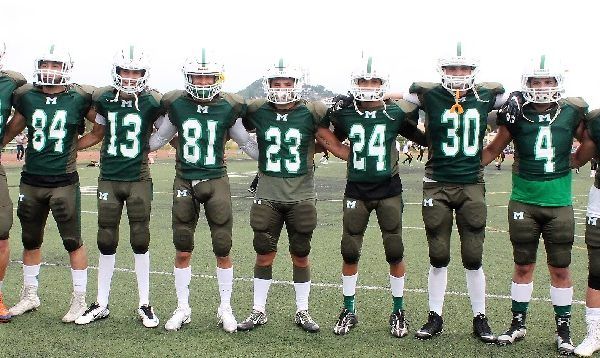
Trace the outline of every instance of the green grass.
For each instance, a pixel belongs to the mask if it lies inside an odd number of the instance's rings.
[[[117,270],[113,279],[109,319],[83,326],[61,324],[60,318],[66,312],[72,287],[67,255],[62,246],[54,221],[49,218],[46,230],[39,293],[42,303],[38,310],[13,319],[11,324],[0,324],[1,352],[3,357],[36,357],[169,356],[347,356],[351,355],[390,356],[402,355],[410,357],[555,356],[553,312],[549,297],[549,281],[543,249],[538,254],[539,265],[534,282],[534,301],[530,304],[527,339],[510,347],[486,346],[471,336],[471,311],[466,289],[464,270],[461,265],[457,232],[453,232],[448,289],[444,311],[444,334],[430,341],[418,341],[411,336],[426,320],[428,256],[420,209],[423,164],[417,163],[411,167],[401,166],[405,202],[403,238],[408,269],[405,302],[411,335],[401,340],[390,337],[387,321],[392,305],[386,264],[376,219],[372,218],[366,234],[359,271],[359,287],[357,291],[357,306],[360,323],[348,336],[337,337],[331,331],[342,303],[340,271],[341,201],[345,184],[343,163],[333,160],[329,164],[318,168],[316,178],[319,224],[313,236],[311,258],[313,287],[310,301],[311,313],[323,330],[317,334],[306,334],[292,323],[295,304],[290,261],[285,237],[281,238],[279,255],[274,266],[274,279],[284,281],[272,285],[268,302],[269,323],[253,331],[227,334],[215,325],[218,297],[209,232],[204,218],[199,224],[192,266],[194,275],[191,285],[192,322],[179,332],[165,332],[163,325],[176,306],[172,273],[174,252],[170,223],[171,192],[174,162],[159,162],[151,167],[155,190],[151,226],[151,257],[152,263],[151,300],[161,321],[159,328],[146,330],[136,318],[137,291],[126,221],[122,219],[121,240],[117,255]],[[510,188],[510,161],[499,172],[492,165],[486,169],[488,217],[484,262],[489,295],[487,307],[493,330],[498,333],[506,328],[510,319],[510,286],[512,270],[512,250],[507,235],[507,205]],[[252,301],[252,275],[255,255],[252,246],[252,232],[249,226],[249,210],[252,201],[246,190],[257,165],[253,161],[231,160],[229,166],[235,220],[233,256],[235,268],[233,307],[239,321],[248,314]],[[583,304],[587,273],[587,255],[583,238],[587,194],[591,180],[587,166],[580,175],[574,175],[574,205],[577,225],[572,267],[575,290],[572,327],[574,340],[579,344],[585,333]],[[5,301],[9,306],[17,302],[22,280],[20,260],[21,250],[20,227],[16,214],[11,239],[11,262],[4,284]],[[82,222],[85,242],[88,248],[90,266],[96,266],[98,261],[96,242],[96,195],[83,195],[82,200]],[[97,185],[98,168],[80,167],[81,187]],[[13,200],[17,197],[20,168],[11,166],[6,168]],[[89,269],[88,304],[95,300],[97,270]]]

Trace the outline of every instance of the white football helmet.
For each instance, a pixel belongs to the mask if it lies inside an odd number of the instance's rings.
[[[388,89],[389,85],[389,77],[387,73],[383,72],[381,68],[376,65],[371,56],[363,58],[361,67],[351,73],[351,86],[350,90],[355,99],[359,101],[381,101]],[[381,82],[381,86],[377,88],[371,87],[361,87],[358,83],[360,79],[370,80],[373,79],[379,79]]]
[[[47,50],[35,59],[34,76],[34,84],[41,86],[70,85],[71,81],[71,71],[74,64],[68,51],[60,46],[52,44],[47,49]],[[61,69],[59,70],[50,69],[41,67],[44,62],[55,62],[61,64]]]
[[[456,49],[446,56],[439,59],[437,70],[441,77],[441,82],[443,87],[452,92],[458,90],[465,91],[474,87],[475,83],[475,78],[479,70],[479,61],[474,58],[465,56],[463,51],[461,42],[457,42]],[[469,75],[460,76],[456,75],[448,75],[444,70],[445,68],[450,66],[464,66],[471,67],[472,71]]]
[[[300,100],[304,82],[304,77],[299,68],[290,65],[281,57],[276,64],[269,68],[263,78],[263,89],[267,96],[267,100],[275,104],[286,104]],[[271,80],[276,78],[290,78],[294,80],[294,85],[290,88],[271,88]]]
[[[562,98],[564,91],[564,70],[559,64],[546,57],[545,55],[542,55],[538,58],[532,59],[527,69],[523,72],[521,83],[523,96],[526,101],[536,103],[550,103],[555,102]],[[555,87],[532,88],[528,85],[531,78],[554,78],[557,83]]]
[[[223,65],[217,62],[211,57],[203,47],[200,56],[196,56],[187,58],[182,68],[182,71],[184,75],[186,91],[194,98],[198,100],[210,101],[217,95],[220,93],[225,78]],[[195,85],[193,82],[193,76],[196,75],[214,76],[214,83],[207,85]]]
[[[138,93],[142,91],[147,87],[147,83],[149,76],[149,68],[150,70],[149,59],[142,49],[132,45],[118,50],[114,57],[112,70],[113,86],[119,91],[129,94]],[[119,69],[138,70],[143,71],[142,76],[134,79],[132,78],[122,77],[119,73]]]

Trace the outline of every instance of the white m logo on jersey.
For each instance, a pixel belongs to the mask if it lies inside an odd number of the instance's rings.
[[[524,212],[513,212],[513,219],[516,220],[523,220],[524,218]]]
[[[356,203],[355,199],[354,201],[347,200],[346,203],[346,208],[351,209],[355,209],[356,207]]]
[[[287,122],[287,118],[288,114],[281,114],[277,113],[277,117],[276,120],[278,121],[282,121]]]
[[[25,195],[23,194],[19,194],[19,202],[22,202],[24,199]]]
[[[132,108],[133,104],[133,101],[131,100],[122,100],[122,108]]]
[[[363,118],[371,118],[375,119],[376,117],[376,115],[377,111],[365,111],[365,117]]]
[[[100,200],[104,200],[104,201],[108,200],[108,192],[98,192],[98,199]]]
[[[587,223],[590,225],[596,226],[597,221],[598,217],[589,217],[588,215],[588,219]]]
[[[56,105],[57,103],[57,98],[46,97],[46,104],[52,104]]]
[[[177,198],[183,197],[187,197],[188,195],[188,190],[186,189],[181,190],[177,189]]]
[[[430,206],[428,207],[433,207],[433,199],[431,198],[427,198],[429,199],[423,199],[423,206],[425,207]]]
[[[207,114],[208,112],[208,108],[210,107],[206,106],[198,105],[197,112],[200,113]]]

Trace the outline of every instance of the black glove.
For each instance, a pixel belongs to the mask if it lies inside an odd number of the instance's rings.
[[[347,95],[337,95],[337,96],[333,98],[333,105],[332,107],[333,111],[337,111],[343,108],[349,107],[349,106],[353,105],[354,99],[353,95],[352,95],[349,91]]]
[[[521,92],[516,91],[511,93],[505,103],[501,107],[498,112],[498,116],[504,116],[504,117],[508,123],[513,123],[517,120],[522,116],[522,106],[524,102],[524,99]]]

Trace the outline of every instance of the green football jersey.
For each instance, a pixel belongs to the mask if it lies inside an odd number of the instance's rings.
[[[11,71],[1,71],[0,74],[0,145],[4,137],[6,124],[11,114],[13,92],[19,87],[25,84],[26,82],[25,78],[19,73]]]
[[[387,101],[386,113],[383,112],[383,106],[372,110],[364,110],[362,115],[357,112],[353,106],[347,107],[335,112],[328,112],[320,125],[328,128],[330,123],[334,125],[336,133],[343,134],[343,139],[348,138],[350,143],[351,155],[347,163],[347,177],[349,182],[367,182],[374,183],[384,181],[398,174],[398,151],[396,147],[396,139],[399,134],[407,133],[409,127],[416,128],[418,120],[418,107],[410,102],[402,101]]]
[[[237,119],[244,116],[246,109],[246,105],[240,96],[226,93],[222,93],[208,102],[199,102],[195,100],[184,91],[178,90],[167,93],[163,98],[161,106],[168,115],[170,122],[176,127],[179,134],[176,163],[176,176],[188,180],[200,180],[220,178],[227,174],[226,165],[224,159],[225,144],[227,140],[227,132],[235,123]]]
[[[572,204],[572,197],[571,193],[572,181],[570,163],[573,138],[579,125],[585,118],[587,111],[587,104],[582,98],[567,98],[559,101],[558,106],[554,106],[543,112],[536,111],[530,104],[523,108],[523,117],[512,123],[507,123],[504,117],[499,117],[497,125],[503,125],[508,129],[512,136],[515,149],[511,200],[542,206],[567,206]]]
[[[25,117],[28,130],[28,142],[23,170],[25,173],[44,176],[51,175],[55,176],[76,172],[76,162],[78,129],[84,122],[84,118],[91,106],[91,94],[85,91],[82,86],[74,84],[68,87],[67,91],[56,94],[44,94],[40,88],[32,85],[25,85],[17,89],[13,97],[13,107]]]
[[[429,154],[429,158],[425,167],[425,177],[440,182],[471,184],[483,181],[483,169],[480,163],[483,141],[487,127],[487,121],[488,113],[492,111],[497,95],[504,93],[503,87],[497,83],[482,83],[475,86],[479,100],[473,90],[469,90],[465,96],[459,102],[463,109],[464,113],[451,112],[450,108],[455,104],[455,97],[440,84],[432,83],[413,83],[408,92],[418,95],[421,109],[425,112],[425,123]]]
[[[124,98],[120,97],[115,101],[115,89],[109,86],[98,89],[93,93],[93,103],[97,113],[106,119],[105,133],[101,149],[100,180],[125,181],[141,181],[150,179],[150,173],[148,165],[149,139],[153,129],[153,124],[161,114],[160,100],[161,94],[153,90],[144,91],[138,95],[138,110],[135,105],[135,98]]]
[[[310,199],[315,197],[314,189],[313,166],[315,135],[319,124],[326,112],[324,103],[299,101],[294,107],[288,110],[278,110],[270,103],[263,99],[259,99],[249,103],[247,113],[244,119],[244,126],[250,130],[256,129],[257,140],[259,152],[258,167],[261,175],[256,195],[259,198],[288,203]]]

